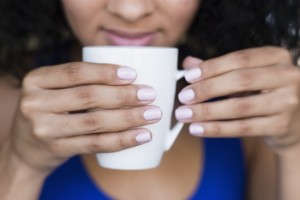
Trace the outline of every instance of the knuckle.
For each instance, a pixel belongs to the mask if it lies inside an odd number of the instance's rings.
[[[253,107],[251,103],[249,102],[238,100],[234,100],[233,105],[235,105],[234,111],[237,117],[240,117],[245,115],[245,113],[249,112]]]
[[[116,98],[115,98],[117,101],[117,105],[120,106],[125,104],[123,103],[130,101],[132,99],[131,96],[131,92],[129,90],[125,89],[121,89],[117,91],[116,94]]]
[[[77,90],[76,93],[76,97],[81,101],[82,101],[83,104],[87,106],[90,106],[95,104],[94,99],[95,101],[95,89],[91,86],[85,86],[87,87],[82,87],[75,89]]]
[[[246,51],[245,51],[241,50],[243,51],[238,51],[232,54],[233,58],[233,60],[236,60],[239,65],[243,67],[246,67],[250,65],[251,61],[251,55]]]
[[[213,125],[212,123],[211,129],[211,133],[217,136],[220,136],[221,134],[221,128],[220,124],[216,123],[214,123]]]
[[[215,74],[216,74],[215,71],[215,66],[217,66],[217,64],[213,61],[215,60],[206,60],[208,61],[203,61],[205,62],[201,63],[201,70],[204,75],[209,77]]]
[[[80,71],[79,63],[75,62],[70,62],[72,63],[69,63],[62,67],[62,71],[69,79],[75,81],[73,80],[77,80],[79,79]]]
[[[123,112],[123,118],[126,124],[130,125],[134,125],[138,122],[136,122],[137,120],[135,119],[138,119],[136,111],[136,109],[127,109],[126,112]]]
[[[33,70],[26,74],[27,75],[23,78],[22,82],[23,92],[26,93],[27,93],[32,90],[31,89],[35,87],[36,83],[35,84],[36,80],[37,75],[38,77],[39,71],[40,71],[44,69],[46,67],[42,67],[44,68],[41,68]]]
[[[201,107],[201,112],[200,116],[202,116],[206,119],[210,119],[210,118],[212,114],[212,110],[210,106],[203,104]]]
[[[45,126],[38,123],[37,120],[34,120],[33,123],[33,135],[37,138],[41,139],[42,140],[47,139],[49,137],[49,133],[50,131],[48,127],[49,126]]]
[[[248,135],[254,134],[253,133],[252,127],[248,124],[248,123],[244,121],[240,121],[239,123],[238,121],[238,128],[239,134]]]
[[[91,137],[90,137],[87,147],[87,152],[91,153],[95,153],[102,152],[103,150],[103,145],[101,141],[102,140],[102,136],[100,134],[99,136]]]
[[[32,71],[28,73],[23,79],[23,80],[22,84],[24,88],[26,88],[32,84],[33,78],[33,72]]]
[[[100,118],[98,115],[98,117],[93,113],[88,113],[87,115],[86,113],[82,120],[82,126],[87,128],[89,132],[90,131],[93,132],[100,131],[104,128],[101,127],[101,123],[98,122],[102,120]]]
[[[109,64],[105,64],[107,65],[98,68],[97,73],[97,77],[99,77],[99,80],[105,81],[113,79],[116,75],[114,74],[116,74],[114,65]]]
[[[44,140],[49,139],[55,137],[53,134],[53,130],[56,129],[52,126],[49,126],[49,121],[51,121],[52,120],[48,117],[50,116],[42,115],[34,115],[31,119],[32,132],[35,137],[41,139],[39,140]]]
[[[284,99],[287,99],[285,100],[286,104],[286,107],[292,110],[293,110],[299,106],[299,98],[295,96],[292,96]]]
[[[201,84],[201,90],[200,88],[201,93],[201,97],[202,96],[205,98],[209,98],[213,96],[214,90],[214,86],[211,82],[205,81]]]
[[[278,57],[282,59],[283,60],[290,60],[291,61],[292,60],[292,56],[289,50],[288,50],[284,48],[278,48]]]
[[[237,72],[236,73],[237,78],[237,82],[241,88],[242,89],[247,88],[252,85],[253,85],[255,79],[255,75],[249,70],[245,69],[247,70],[241,70]]]
[[[20,110],[23,115],[29,117],[35,112],[36,108],[35,103],[36,101],[34,97],[32,96],[27,96],[23,97],[20,101]]]
[[[289,79],[290,80],[294,81],[298,84],[300,84],[300,72],[299,68],[297,68],[293,66],[291,67],[287,68],[289,69],[284,69],[287,74],[287,76]]]
[[[128,144],[127,140],[123,137],[122,137],[118,134],[117,138],[116,139],[116,145],[117,143],[116,151],[122,150],[127,148],[131,145],[129,144]]]
[[[90,137],[87,147],[87,152],[91,153],[108,152],[113,152],[122,150],[129,147],[130,145],[124,137],[122,137],[122,134],[118,133],[107,133],[103,135],[97,135],[93,137]],[[104,137],[109,137],[109,140],[108,138],[104,139]]]

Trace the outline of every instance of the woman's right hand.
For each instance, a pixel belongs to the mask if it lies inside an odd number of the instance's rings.
[[[32,71],[24,78],[22,94],[20,102],[19,110],[15,119],[13,133],[13,138],[12,142],[14,151],[21,160],[29,166],[36,170],[48,173],[71,156],[78,154],[83,154],[103,152],[111,152],[120,150],[142,144],[151,140],[151,134],[148,129],[138,127],[159,121],[161,117],[161,111],[157,106],[147,105],[155,99],[155,92],[151,87],[131,84],[136,79],[136,72],[132,68],[106,64],[97,64],[78,62],[49,67],[43,67]]]

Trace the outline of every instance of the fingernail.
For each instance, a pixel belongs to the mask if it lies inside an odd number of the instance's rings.
[[[162,115],[161,109],[156,107],[154,108],[152,108],[145,110],[144,115],[143,115],[145,120],[149,121],[153,121],[161,119]]]
[[[121,66],[117,71],[117,75],[120,79],[127,80],[135,80],[137,75],[136,72],[136,70],[132,68],[124,66]]]
[[[138,99],[142,101],[150,101],[155,100],[156,96],[156,93],[154,89],[152,88],[142,88],[138,90],[137,95]]]
[[[195,98],[195,94],[193,90],[191,89],[186,89],[188,90],[184,90],[179,93],[178,97],[181,103],[186,103],[193,100]]]
[[[199,69],[201,68],[193,68],[189,70],[188,70],[185,75],[185,78],[187,82],[191,83],[196,81],[199,80],[202,74],[201,70]]]
[[[192,124],[189,126],[189,130],[190,134],[191,134],[195,136],[202,136],[204,133],[204,127],[198,124]]]
[[[143,133],[139,133],[136,137],[136,139],[135,137],[136,141],[140,144],[143,144],[147,142],[151,141],[152,138],[150,133],[148,132],[141,132]]]
[[[193,111],[189,108],[185,107],[181,107],[177,109],[176,109],[175,113],[176,119],[180,121],[181,120],[186,120],[192,118],[193,114]]]

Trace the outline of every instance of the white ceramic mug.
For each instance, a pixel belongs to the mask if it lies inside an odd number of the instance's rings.
[[[145,144],[116,152],[108,153],[100,153],[96,154],[99,164],[104,167],[113,169],[130,170],[135,170],[148,169],[156,167],[160,164],[164,152],[170,149],[177,137],[183,126],[183,123],[177,123],[172,129],[171,126],[172,112],[173,110],[177,80],[183,77],[184,73],[177,70],[178,49],[174,48],[160,47],[130,47],[108,46],[83,47],[83,61],[95,63],[104,63],[115,64],[134,68],[137,72],[137,80],[132,84],[139,84],[148,85],[154,88],[156,92],[156,99],[152,104],[160,107],[162,111],[162,118],[159,122],[150,125],[144,126],[152,132],[152,140]]]

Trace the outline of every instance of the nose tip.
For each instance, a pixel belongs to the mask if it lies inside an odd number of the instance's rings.
[[[129,22],[135,21],[148,15],[152,12],[153,8],[152,4],[150,1],[138,0],[112,0],[108,1],[108,11],[122,18],[127,21],[131,21]]]

